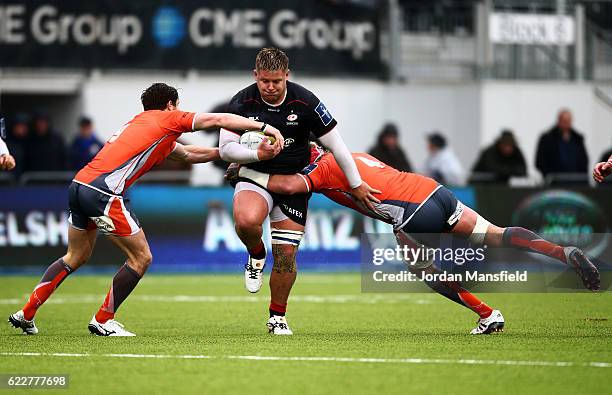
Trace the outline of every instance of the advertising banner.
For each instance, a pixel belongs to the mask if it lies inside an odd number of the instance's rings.
[[[151,270],[180,271],[242,271],[246,258],[246,251],[235,232],[231,209],[233,193],[232,188],[198,188],[183,186],[138,185],[131,189],[128,197],[149,241],[154,258]],[[524,226],[555,242],[579,247],[592,257],[601,259],[611,256],[610,223],[612,219],[612,189],[597,189],[587,188],[570,190],[511,189],[499,186],[454,189],[456,196],[465,204],[476,209],[488,220],[501,226]],[[0,270],[31,266],[45,266],[66,252],[67,240],[67,188],[52,186],[0,188]],[[323,196],[315,194],[310,201],[306,230],[298,254],[298,265],[301,270],[360,270],[362,239],[364,234],[388,234],[392,231],[389,225],[363,216],[336,204]],[[99,237],[90,266],[108,265],[117,268],[126,258],[103,237]],[[267,222],[264,227],[264,238],[270,251],[269,228]]]
[[[55,68],[98,68],[179,70],[192,69],[216,71],[252,70],[257,51],[266,46],[274,46],[285,50],[290,58],[293,69],[302,72],[325,74],[353,73],[377,75],[381,73],[378,10],[354,4],[315,0],[306,2],[295,0],[277,0],[255,3],[245,0],[226,1],[216,0],[204,2],[193,0],[177,2],[119,1],[110,0],[90,2],[72,0],[58,1],[10,1],[0,4],[0,67]]]

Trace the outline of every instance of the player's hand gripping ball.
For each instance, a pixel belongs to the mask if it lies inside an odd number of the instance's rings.
[[[274,137],[267,135],[262,132],[258,131],[249,131],[242,134],[239,140],[240,144],[252,150],[257,150],[259,145],[264,138],[268,138],[269,144],[274,144],[276,140]]]

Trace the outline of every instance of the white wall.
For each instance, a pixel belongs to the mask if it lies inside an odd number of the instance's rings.
[[[304,85],[322,99],[339,122],[339,129],[352,151],[365,151],[373,144],[382,125],[389,120],[397,123],[401,133],[401,142],[415,167],[420,168],[426,156],[425,134],[436,129],[446,135],[467,171],[471,168],[481,148],[491,143],[503,128],[512,128],[516,133],[521,147],[530,166],[530,174],[535,174],[533,166],[535,147],[539,134],[553,124],[558,110],[564,106],[573,110],[576,128],[585,134],[589,156],[593,163],[612,142],[612,110],[596,98],[590,84],[515,82],[488,82],[476,84],[450,84],[442,85],[420,84],[392,85],[378,81],[351,79],[301,78],[298,74],[293,80]],[[246,71],[244,76],[212,75],[139,75],[95,74],[83,84],[83,110],[93,117],[100,135],[106,138],[141,110],[139,97],[142,90],[155,81],[163,81],[180,88],[181,107],[186,110],[207,111],[219,102],[228,98],[252,81],[250,74]],[[199,165],[196,171],[196,178],[201,181],[219,180],[220,175],[209,165]],[[201,134],[189,136],[189,142],[211,145],[216,141],[214,137]]]
[[[557,82],[535,83],[488,82],[482,85],[481,130],[481,146],[487,145],[494,141],[502,128],[510,128],[517,134],[521,148],[529,165],[529,175],[538,175],[534,165],[537,142],[541,133],[554,125],[558,111],[563,107],[572,110],[574,127],[585,136],[585,140],[590,163],[596,163],[603,151],[612,145],[612,109],[608,108],[595,97],[593,86],[589,84],[561,83]]]

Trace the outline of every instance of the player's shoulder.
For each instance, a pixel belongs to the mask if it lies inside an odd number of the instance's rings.
[[[318,104],[319,100],[314,93],[303,86],[299,84],[289,81],[287,81],[287,99],[297,102],[299,101],[310,107],[314,107]]]
[[[256,83],[254,83],[239,91],[235,94],[231,100],[231,103],[238,103],[240,104],[246,101],[253,100],[260,100],[260,95]]]

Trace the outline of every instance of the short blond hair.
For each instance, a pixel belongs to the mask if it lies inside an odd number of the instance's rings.
[[[260,50],[256,57],[255,66],[255,70],[275,71],[279,70],[286,71],[289,69],[289,59],[287,55],[281,50],[273,47],[267,47]]]

